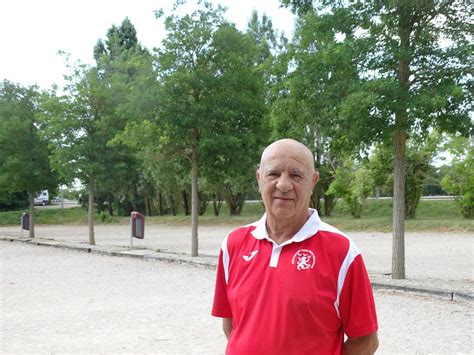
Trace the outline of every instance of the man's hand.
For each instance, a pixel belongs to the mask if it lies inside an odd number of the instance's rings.
[[[378,337],[376,332],[367,336],[360,337],[356,338],[348,338],[344,345],[344,353],[347,355],[370,355],[374,354],[378,347]]]
[[[232,318],[223,318],[223,330],[227,338],[228,340],[232,331]]]

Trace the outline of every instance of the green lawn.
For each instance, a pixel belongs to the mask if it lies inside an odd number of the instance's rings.
[[[470,219],[463,219],[454,201],[450,200],[421,200],[416,218],[406,220],[406,231],[441,231],[474,232],[474,221]],[[345,231],[380,231],[387,232],[391,231],[392,203],[388,198],[378,200],[368,200],[362,214],[362,218],[356,220],[351,216],[345,203],[340,199],[331,217],[322,216],[323,220]],[[259,218],[263,212],[263,205],[259,202],[246,203],[240,216],[230,216],[224,203],[221,209],[219,217],[214,216],[212,206],[209,206],[205,215],[199,217],[200,225],[225,225],[236,226],[249,223]],[[36,209],[36,224],[87,224],[87,211],[81,207],[64,209]],[[191,216],[179,215],[177,216],[160,216],[146,217],[146,223],[174,225],[191,225]],[[0,212],[0,225],[19,225],[21,214],[26,211]],[[97,223],[114,223],[129,224],[129,217],[111,217],[103,213],[95,215]]]
[[[79,207],[74,208],[59,209],[36,209],[35,216],[37,224],[82,224],[87,223],[87,211]],[[21,216],[24,212],[28,213],[29,211],[25,209],[25,210],[16,211],[0,212],[0,225],[14,225],[20,223]]]
[[[447,231],[470,232],[474,232],[474,221],[471,219],[466,219],[462,217],[458,209],[454,200],[421,200],[414,219],[407,219],[405,223],[407,231]],[[392,231],[392,201],[389,199],[371,200],[366,200],[366,205],[362,213],[362,218],[358,219],[352,218],[346,204],[342,201],[338,201],[334,212],[331,217],[321,217],[327,222],[343,230],[364,231],[362,230],[388,232]]]

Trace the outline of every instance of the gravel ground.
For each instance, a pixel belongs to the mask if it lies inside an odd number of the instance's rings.
[[[226,341],[220,327],[220,321],[209,315],[213,296],[214,270],[177,264],[105,256],[3,241],[0,245],[1,327],[0,352],[4,354],[41,353],[60,353],[209,354],[223,354]],[[375,291],[379,320],[380,354],[473,354],[473,312],[472,303],[454,302],[402,293]]]
[[[472,292],[474,283],[474,235],[459,233],[406,233],[405,239],[406,259],[406,284],[462,292]],[[349,236],[354,240],[361,250],[369,272],[373,276],[374,281],[391,281],[387,275],[391,272],[392,237],[390,233],[370,232],[349,232]],[[190,254],[191,247],[190,226],[171,226],[146,224],[145,229],[145,240],[134,239],[134,247],[168,252]],[[35,227],[36,236],[40,238],[49,238],[60,241],[68,241],[84,243],[88,242],[88,230],[86,225],[68,225],[62,226],[40,225]],[[130,227],[126,225],[96,225],[95,230],[96,244],[100,246],[130,246]],[[201,255],[218,255],[220,243],[233,227],[226,226],[199,226],[199,251]],[[0,227],[0,236],[20,236],[20,226],[13,227]]]

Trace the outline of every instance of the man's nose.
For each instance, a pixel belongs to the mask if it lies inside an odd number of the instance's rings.
[[[288,175],[289,174],[281,174],[278,180],[276,188],[282,192],[287,192],[291,190],[293,186],[291,180]]]

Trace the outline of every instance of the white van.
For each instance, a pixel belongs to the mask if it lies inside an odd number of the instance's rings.
[[[34,205],[42,205],[44,206],[49,203],[49,195],[48,190],[44,190],[39,193],[38,193],[34,199]]]

